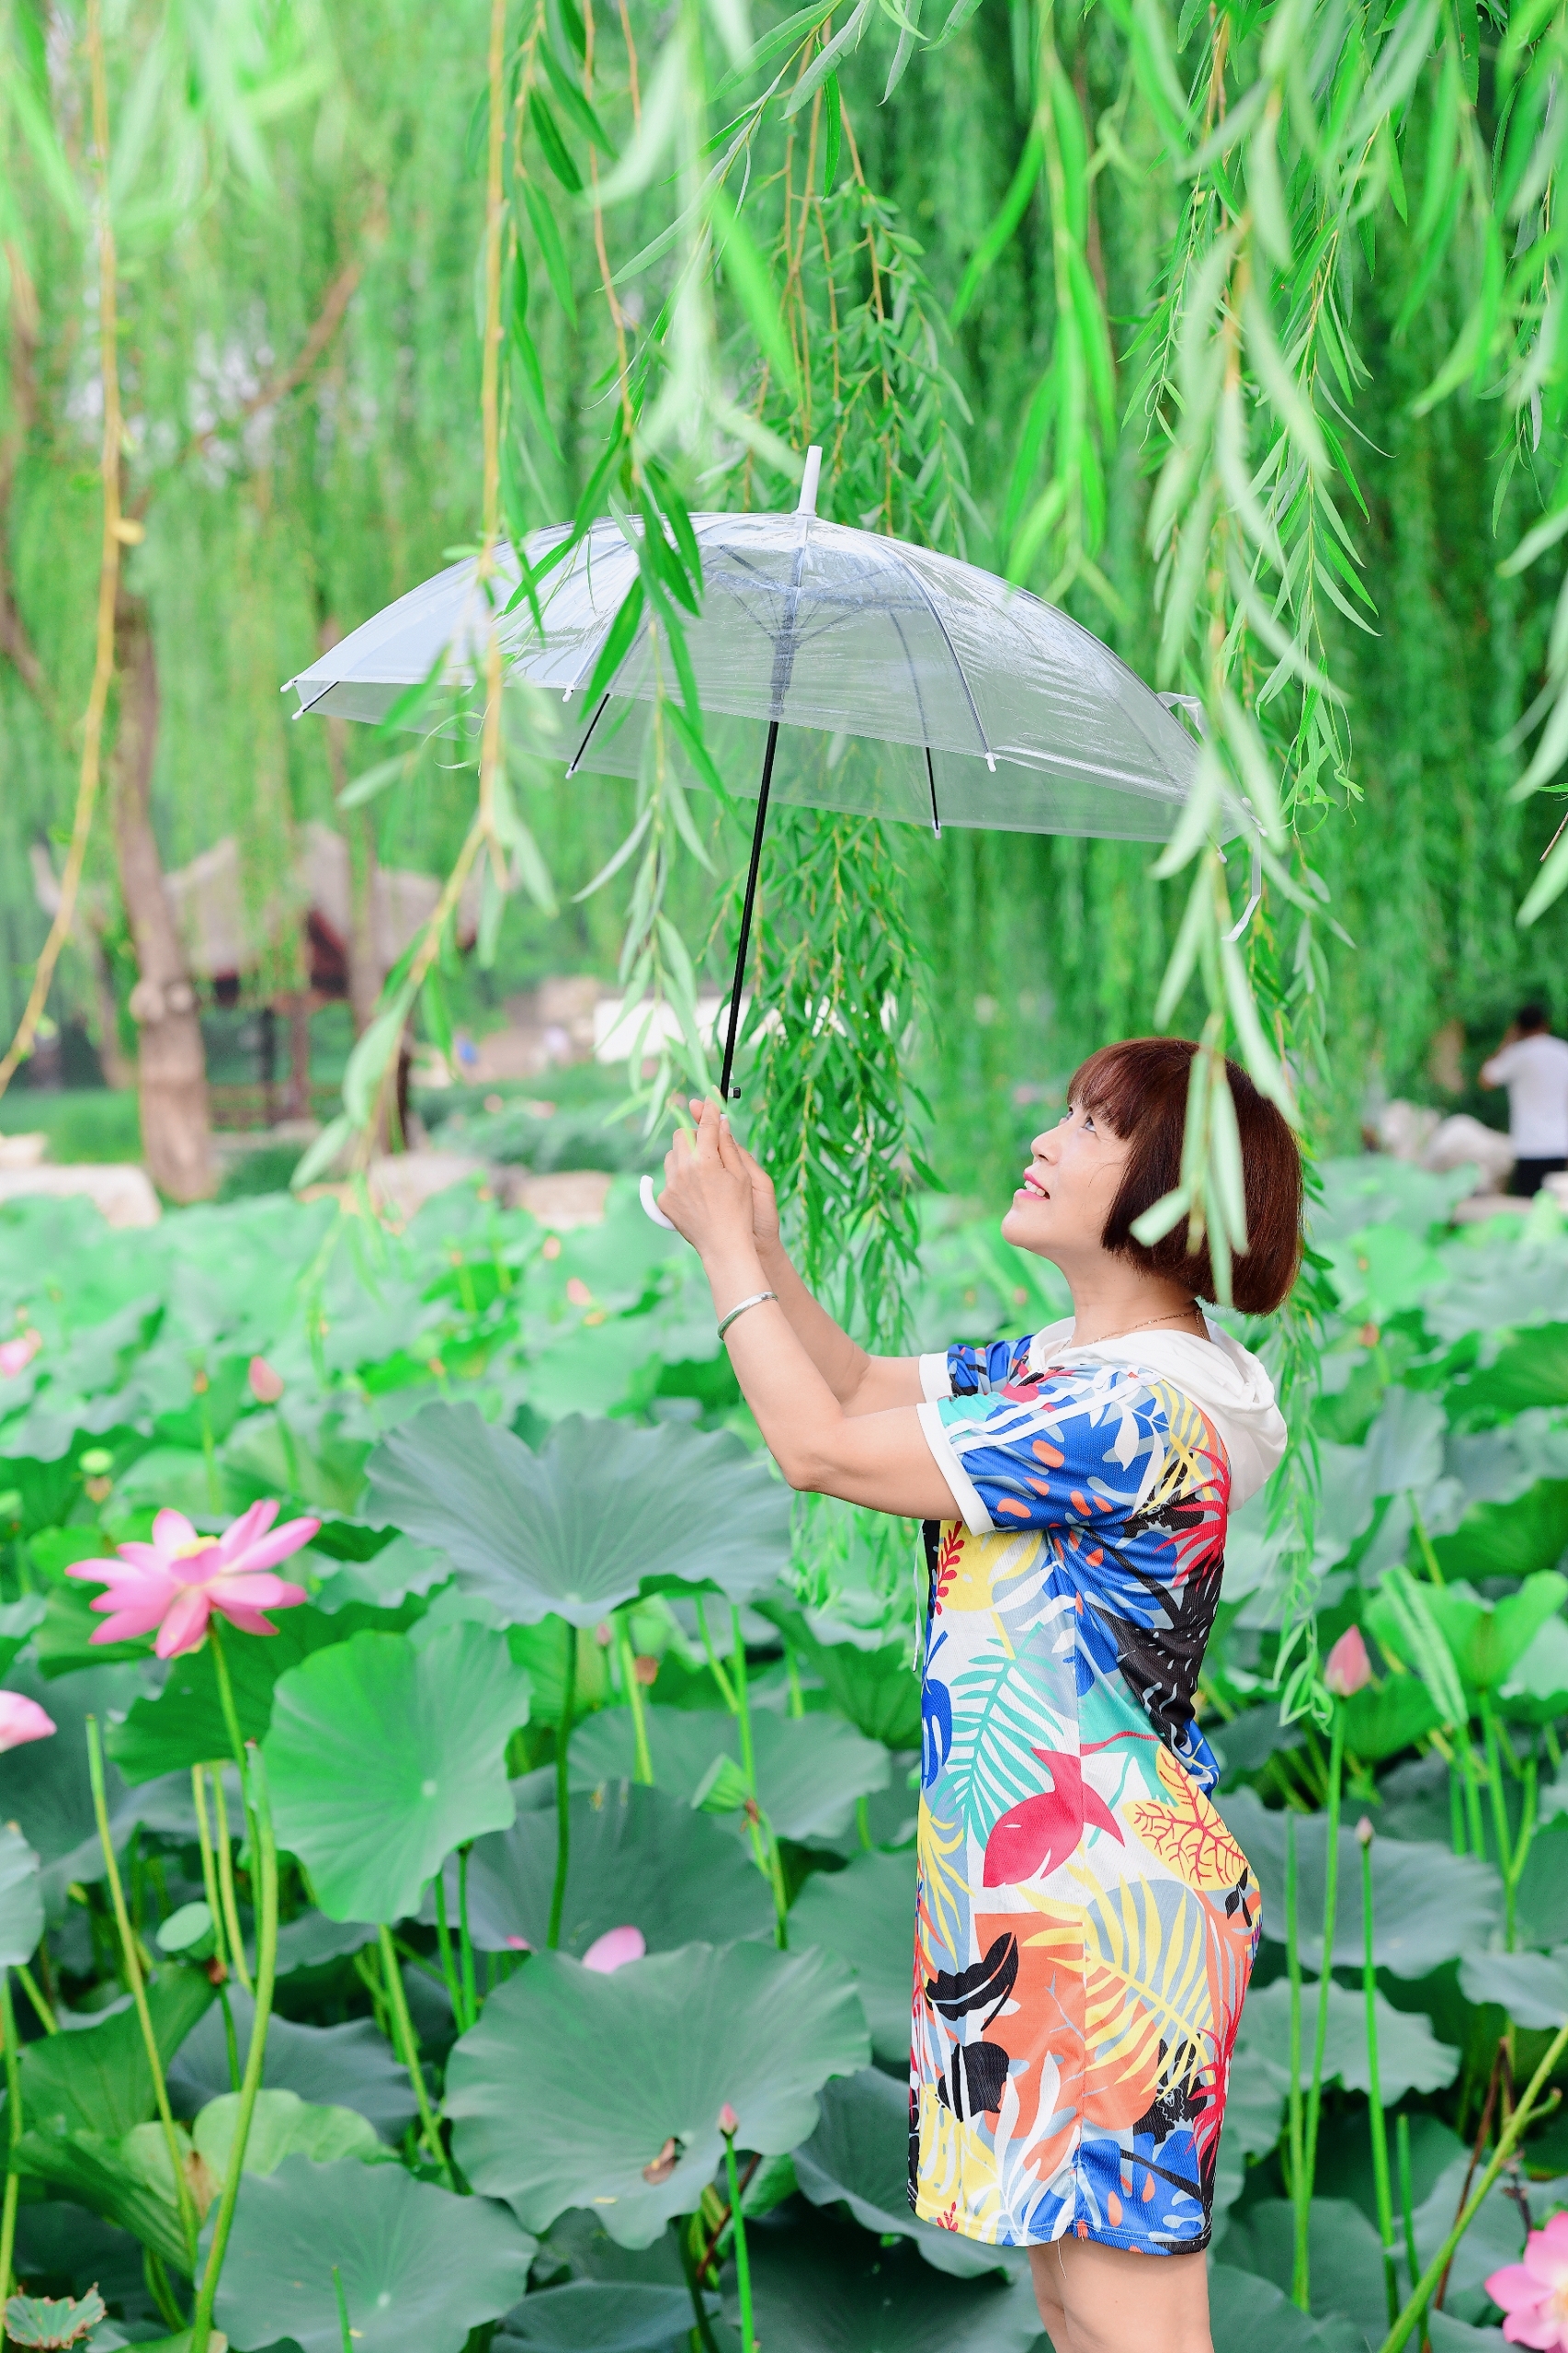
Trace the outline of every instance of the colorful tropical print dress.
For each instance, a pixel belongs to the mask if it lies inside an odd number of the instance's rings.
[[[1220,1591],[1231,1479],[1225,1448],[1212,1422],[1164,1375],[1134,1362],[1079,1360],[1031,1370],[1026,1339],[947,1352],[947,1395],[918,1409],[963,1517],[926,1529],[929,1573],[911,2075],[911,2201],[920,2218],[992,2245],[1035,2245],[1069,2234],[1158,2255],[1205,2246],[1232,2047],[1260,1931],[1260,1898],[1247,1863],[1207,1795],[1219,1771],[1190,1706]]]

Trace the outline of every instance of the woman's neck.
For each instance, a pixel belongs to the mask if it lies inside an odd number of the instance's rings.
[[[1208,1338],[1207,1324],[1189,1287],[1121,1262],[1112,1261],[1085,1269],[1065,1269],[1074,1303],[1073,1346],[1088,1346],[1140,1329]]]

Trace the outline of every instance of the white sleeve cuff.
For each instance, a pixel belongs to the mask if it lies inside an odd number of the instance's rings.
[[[920,1355],[917,1360],[923,1397],[929,1403],[949,1399],[952,1394],[947,1353],[943,1351]]]
[[[994,1525],[983,1501],[963,1467],[940,1415],[937,1402],[929,1400],[915,1406],[920,1426],[935,1461],[953,1497],[959,1518],[971,1533],[994,1534]]]

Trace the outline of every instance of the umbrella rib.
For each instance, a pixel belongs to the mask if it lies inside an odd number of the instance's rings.
[[[923,733],[925,755],[930,795],[934,833],[939,837],[941,828],[937,799],[929,732],[918,673],[901,623],[894,610],[889,609],[888,615],[904,654]]]
[[[917,573],[901,554],[897,560],[919,590],[939,631],[959,675],[989,768],[994,773],[995,756],[990,745],[964,666],[935,601]]]

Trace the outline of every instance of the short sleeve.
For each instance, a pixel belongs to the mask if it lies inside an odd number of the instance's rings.
[[[1483,1064],[1480,1074],[1486,1083],[1495,1086],[1505,1085],[1516,1073],[1518,1062],[1517,1043],[1502,1049]]]
[[[1032,1335],[1012,1339],[1000,1339],[982,1344],[956,1343],[942,1352],[919,1358],[924,1396],[929,1401],[987,1396],[999,1392],[1026,1375]]]
[[[959,1516],[973,1533],[991,1533],[1083,1520],[1092,1525],[1099,1511],[1111,1509],[1110,1500],[1093,1492],[1100,1481],[1102,1451],[1123,1442],[1122,1415],[1112,1410],[1108,1428],[1103,1411],[1074,1410],[1078,1381],[1059,1374],[1044,1384],[1028,1371],[1028,1340],[994,1344],[994,1350],[1010,1349],[1006,1364],[986,1363],[993,1351],[959,1347],[948,1351],[949,1370],[970,1375],[974,1384],[960,1392],[956,1378],[948,1395],[930,1398],[917,1408],[926,1441],[953,1495]],[[1108,1378],[1101,1367],[1097,1387]]]

